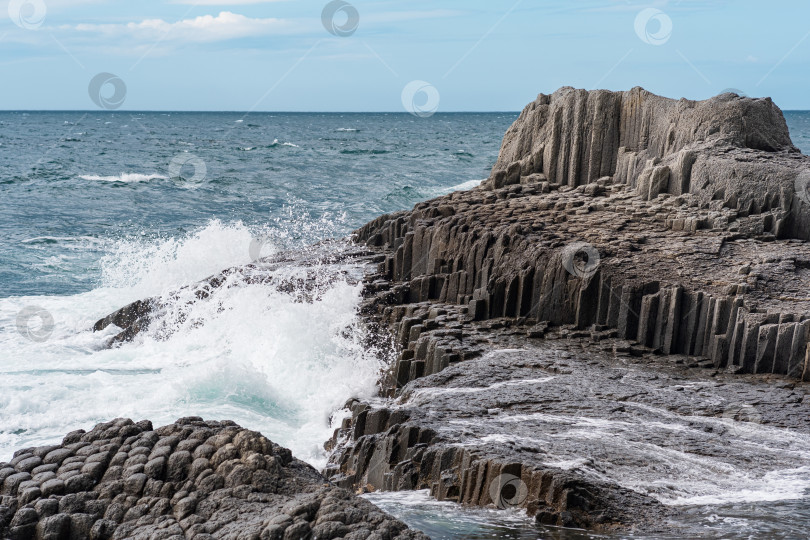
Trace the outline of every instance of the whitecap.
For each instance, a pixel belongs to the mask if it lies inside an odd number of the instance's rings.
[[[466,191],[474,188],[480,185],[486,179],[482,179],[478,180],[472,180],[465,182],[446,188],[438,188],[433,191],[432,196],[437,196],[444,195],[458,191]]]
[[[157,179],[166,179],[167,177],[162,175],[156,174],[124,173],[120,173],[122,174],[109,176],[93,175],[80,175],[79,178],[90,181],[114,182],[131,183],[142,182]]]
[[[277,139],[274,139],[274,140],[268,147],[272,148],[280,145],[282,146],[295,147],[299,147],[298,145],[288,142],[281,142]]]

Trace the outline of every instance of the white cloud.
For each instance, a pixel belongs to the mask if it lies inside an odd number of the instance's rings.
[[[140,22],[133,22],[125,24],[81,24],[73,26],[62,26],[61,29],[100,34],[104,36],[118,38],[130,37],[140,40],[157,40],[199,42],[221,41],[247,37],[296,33],[298,29],[297,25],[288,20],[275,18],[251,18],[224,10],[216,16],[206,15],[174,22],[168,22],[162,19],[147,19]]]

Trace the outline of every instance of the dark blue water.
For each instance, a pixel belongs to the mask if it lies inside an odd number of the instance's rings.
[[[288,219],[285,209],[298,217],[327,218],[335,230],[316,230],[289,240],[307,242],[323,234],[344,234],[382,213],[403,209],[469,181],[486,178],[497,155],[501,137],[516,116],[512,114],[439,114],[426,119],[404,114],[266,114],[210,113],[159,113],[5,112],[0,116],[0,296],[76,293],[96,286],[99,275],[97,262],[110,241],[133,235],[178,237],[205,226],[211,219],[257,226],[278,219]],[[169,166],[176,157],[197,156],[206,168],[204,180],[190,162],[180,169],[182,178],[172,177]]]
[[[332,230],[310,227],[289,239],[305,243],[322,235],[343,234],[382,213],[403,209],[469,181],[485,179],[498,153],[500,139],[517,114],[439,114],[426,119],[404,114],[288,114],[186,113],[0,112],[0,296],[77,293],[97,286],[100,273],[98,262],[112,242],[126,237],[178,237],[203,227],[212,219],[255,226],[294,215],[301,219],[326,217]],[[795,145],[810,154],[810,112],[785,112]],[[179,169],[183,178],[171,178],[170,164],[178,157],[197,156],[205,166],[205,178],[196,177],[192,162]]]

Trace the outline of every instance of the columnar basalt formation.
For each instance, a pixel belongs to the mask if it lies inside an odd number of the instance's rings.
[[[314,468],[292,457],[290,451],[275,444],[258,433],[241,428],[233,422],[207,422],[193,416],[154,430],[150,422],[121,419],[96,426],[91,432],[78,431],[68,434],[60,445],[20,449],[9,463],[0,463],[0,537],[16,539],[180,539],[245,538],[289,540],[309,538],[382,539],[428,539],[367,502],[329,484]]]
[[[501,477],[516,478],[526,494],[516,503],[545,523],[608,529],[659,520],[672,510],[634,491],[590,477],[570,473],[520,453],[505,439],[494,445],[460,441],[466,438],[434,419],[438,414],[452,424],[476,415],[438,399],[418,404],[413,393],[425,385],[448,390],[463,373],[487,386],[493,373],[480,365],[491,351],[510,346],[524,350],[533,339],[546,336],[548,344],[585,341],[578,349],[590,365],[605,350],[620,367],[638,359],[647,365],[684,370],[702,368],[706,375],[772,374],[800,380],[808,376],[808,330],[810,326],[810,254],[806,179],[810,179],[810,161],[793,147],[782,114],[771,101],[727,94],[702,102],[668,100],[639,89],[617,93],[564,88],[529,105],[509,130],[491,175],[479,188],[420,203],[411,211],[382,216],[356,231],[356,240],[386,255],[367,285],[366,317],[389,329],[398,354],[384,393],[398,399],[388,408],[351,403],[352,417],[337,430],[329,446],[337,449],[327,473],[341,485],[362,489],[429,489],[439,498],[480,505],[492,504],[500,492]],[[551,390],[541,386],[533,407],[512,399],[508,388],[501,388],[490,403],[540,413],[548,410]],[[745,400],[748,393],[771,388],[770,383],[747,379],[731,396],[714,396],[718,403]],[[788,419],[794,398],[808,407],[802,391],[772,406]],[[533,371],[535,377],[554,376],[558,368],[550,363]],[[520,372],[527,361],[518,359],[500,367],[508,373]],[[615,394],[629,396],[626,385],[615,383]],[[727,412],[710,408],[699,413],[716,417]],[[599,377],[622,380],[623,374],[603,373]],[[607,402],[602,407],[622,409],[622,402]],[[582,448],[582,458],[595,458]],[[569,396],[568,409],[578,398]],[[477,436],[486,430],[470,428]]]
[[[636,88],[628,92],[581,91],[565,88],[528,106],[508,132],[492,175],[481,187],[416,205],[413,211],[383,216],[356,231],[357,241],[381,248],[388,255],[379,277],[402,285],[407,301],[434,301],[466,305],[474,319],[513,317],[585,328],[595,325],[616,329],[619,336],[662,351],[711,358],[717,366],[748,372],[785,374],[795,378],[804,375],[810,298],[807,292],[810,251],[805,243],[792,241],[810,235],[810,206],[801,179],[810,177],[810,161],[792,146],[782,114],[769,99],[749,99],[727,94],[702,102],[668,100]],[[402,336],[402,345],[408,349],[407,335]]]
[[[397,356],[380,382],[384,403],[348,402],[350,412],[326,446],[332,453],[325,475],[337,485],[356,490],[430,489],[435,497],[472,505],[524,508],[541,523],[602,529],[629,528],[657,530],[678,512],[662,503],[684,495],[646,474],[677,469],[677,459],[644,470],[631,467],[675,454],[692,466],[707,456],[720,461],[708,465],[703,476],[740,467],[750,478],[778,467],[791,468],[790,453],[739,445],[729,418],[807,433],[810,403],[803,381],[810,377],[810,160],[793,147],[781,111],[768,99],[750,99],[727,93],[702,102],[666,99],[637,88],[626,92],[588,91],[565,88],[530,103],[507,133],[491,175],[480,187],[418,204],[413,209],[379,217],[356,231],[357,260],[369,264],[361,315]],[[117,340],[130,339],[155,319],[155,306],[135,303],[98,322],[97,330],[113,323],[123,329]],[[613,432],[593,444],[583,442],[578,426],[585,418],[627,427],[627,445],[607,450]],[[202,302],[226,280],[214,277],[197,287]],[[624,459],[627,448],[652,447],[655,452]],[[649,433],[650,425],[677,427],[665,433]],[[646,477],[639,485],[622,480]],[[687,480],[694,471],[678,470]]]
[[[608,176],[633,188],[643,199],[652,200],[662,193],[673,195],[692,194],[700,205],[720,200],[725,207],[749,214],[756,214],[778,207],[784,211],[772,228],[779,237],[810,238],[810,207],[807,200],[807,161],[793,145],[782,113],[770,99],[750,99],[727,93],[705,101],[674,100],[654,95],[639,87],[626,92],[590,91],[563,88],[551,95],[539,95],[536,101],[527,106],[505,136],[499,157],[487,185],[494,188],[516,183],[535,174],[541,179],[565,186],[578,187]],[[802,198],[795,198],[797,184]]]

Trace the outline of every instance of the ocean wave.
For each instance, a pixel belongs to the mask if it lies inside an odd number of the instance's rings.
[[[192,290],[178,288],[252,259],[251,247],[259,234],[269,248],[262,255],[287,242],[287,236],[307,227],[320,228],[319,220],[292,217],[286,225],[259,230],[237,223],[214,221],[182,237],[118,240],[102,263],[103,276],[97,289],[73,296],[12,297],[0,299],[0,347],[6,360],[0,368],[0,460],[9,458],[16,448],[59,441],[68,425],[86,429],[114,415],[151,419],[158,424],[192,414],[234,420],[247,427],[261,431],[319,468],[326,464],[322,444],[333,430],[328,417],[352,396],[372,397],[380,366],[376,352],[366,350],[357,317],[362,285],[346,278],[347,264],[317,266],[318,296],[302,302],[298,291],[275,288],[235,274],[206,301],[196,301]],[[96,319],[136,299],[156,296],[166,303],[168,321],[174,325],[168,337],[145,331],[138,341],[108,350],[102,344],[118,331],[114,326],[99,334],[88,331]],[[42,306],[55,320],[54,332],[46,342],[33,342],[13,330],[16,315],[27,305]],[[292,263],[272,272],[291,282],[314,271]]]
[[[441,189],[439,194],[448,194],[457,191],[466,191],[474,188],[480,185],[486,179],[481,179],[479,180],[470,180],[448,188]]]
[[[253,236],[250,229],[240,222],[224,223],[218,220],[212,220],[203,227],[179,238],[128,238],[119,240],[101,260],[101,282],[104,287],[130,289],[135,297],[157,295],[169,289],[200,280],[226,268],[249,263],[250,259],[249,246]]]
[[[60,236],[43,236],[27,239],[21,241],[22,244],[50,244],[71,243],[96,244],[96,245],[105,243],[105,240],[93,237],[87,236],[66,237]]]
[[[274,140],[271,144],[266,147],[271,148],[281,146],[294,147],[298,148],[300,146],[293,143],[287,142],[281,142],[277,139],[274,139]]]
[[[130,183],[134,183],[148,181],[156,179],[167,179],[168,177],[163,175],[155,174],[125,173],[120,173],[122,174],[109,176],[93,175],[80,175],[79,178],[90,181],[115,182]]]

